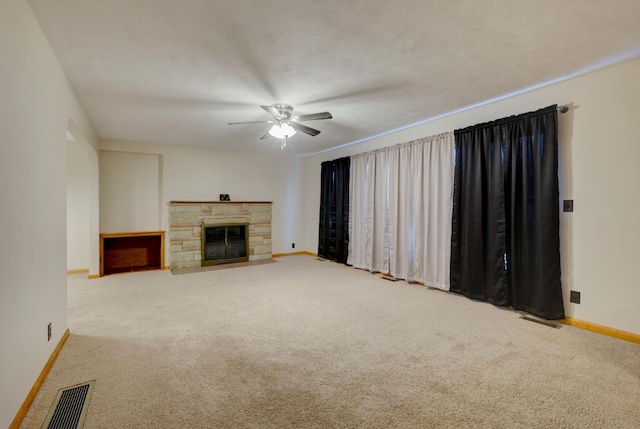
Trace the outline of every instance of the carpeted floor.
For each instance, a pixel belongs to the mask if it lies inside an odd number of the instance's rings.
[[[82,275],[69,276],[69,326],[72,333],[23,422],[22,428],[40,428],[58,389],[96,379],[84,428],[527,428],[640,428],[640,346],[567,326],[555,329],[519,319],[520,314],[406,282],[389,282],[367,272],[305,256],[291,256],[276,263],[174,276],[169,271],[151,271],[86,280]]]

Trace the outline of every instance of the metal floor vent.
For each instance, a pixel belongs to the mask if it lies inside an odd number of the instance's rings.
[[[385,275],[382,275],[381,278],[389,281],[396,282],[398,281],[398,279],[394,277]]]
[[[95,380],[87,383],[59,390],[53,402],[48,415],[42,427],[44,429],[79,429],[83,427],[90,395],[92,389],[95,382]]]
[[[544,325],[553,328],[558,329],[562,326],[561,325],[557,323],[545,320],[539,319],[526,315],[522,315],[520,318],[522,319]]]

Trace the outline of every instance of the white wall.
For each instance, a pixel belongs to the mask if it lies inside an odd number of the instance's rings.
[[[67,145],[67,270],[88,270],[90,257],[89,249],[90,243],[90,225],[89,221],[90,211],[89,203],[90,199],[89,187],[90,179],[89,161],[86,151],[74,140],[68,140]]]
[[[95,278],[99,277],[100,256],[99,241],[99,173],[98,152],[96,148],[97,142],[92,132],[90,141],[85,135],[81,127],[75,122],[73,118],[69,118],[67,126],[67,139],[75,142],[86,154],[87,170],[88,201],[86,203],[89,211],[84,214],[88,216],[88,243],[86,243],[84,250],[88,258],[89,278]],[[72,235],[75,231],[68,231],[68,238],[70,232]],[[75,224],[70,226],[75,229]]]
[[[472,125],[556,104],[572,106],[569,113],[559,115],[561,199],[574,199],[575,213],[561,213],[561,239],[562,277],[566,316],[640,334],[640,291],[637,266],[640,259],[640,141],[638,129],[640,114],[640,60],[635,60],[515,96],[361,143],[305,159],[305,210],[310,220],[305,229],[306,251],[317,252],[318,218],[320,191],[320,166],[321,162]],[[581,305],[568,303],[569,289],[581,291]]]
[[[0,16],[0,144],[0,238],[0,364],[0,428],[9,426],[67,327],[66,260],[66,134],[70,117],[93,145],[97,146],[95,136],[83,111],[25,0],[3,0]],[[47,342],[46,328],[50,321],[53,326],[53,338]]]
[[[161,183],[162,203],[160,209],[162,230],[168,231],[168,202],[173,201],[217,201],[221,193],[229,194],[232,201],[273,201],[272,236],[272,253],[286,253],[301,250],[306,219],[302,207],[302,160],[285,154],[272,155],[215,150],[190,146],[102,140],[100,144],[102,152],[107,151],[154,154],[162,156]],[[169,246],[166,246],[165,263],[169,265]],[[122,207],[122,211],[136,209]],[[296,249],[291,248],[291,243],[296,243]],[[101,221],[104,216],[104,208],[101,215]]]
[[[160,202],[161,198],[161,156],[156,154],[133,153],[101,150],[99,155],[100,175],[100,233],[107,233],[157,231],[162,229],[161,224]]]

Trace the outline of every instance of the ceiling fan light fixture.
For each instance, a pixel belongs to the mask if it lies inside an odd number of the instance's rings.
[[[292,126],[287,123],[282,123],[280,124],[276,124],[270,129],[269,134],[274,137],[279,139],[288,138],[296,134],[296,130]]]
[[[229,125],[256,124],[275,124],[259,140],[267,139],[271,136],[281,140],[281,148],[284,149],[287,144],[287,139],[293,136],[298,132],[306,134],[313,137],[319,134],[319,130],[309,127],[300,123],[300,121],[307,121],[329,119],[334,118],[329,111],[321,112],[296,116],[292,117],[293,106],[281,103],[277,103],[269,106],[263,105],[259,106],[272,116],[274,120],[262,121],[238,122],[230,122]]]

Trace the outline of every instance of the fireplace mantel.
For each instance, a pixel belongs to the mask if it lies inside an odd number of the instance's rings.
[[[170,269],[200,267],[202,263],[202,225],[243,224],[248,225],[248,261],[269,260],[272,256],[272,201],[169,201]]]
[[[273,201],[170,201],[169,204],[172,205],[205,204],[273,204]]]

